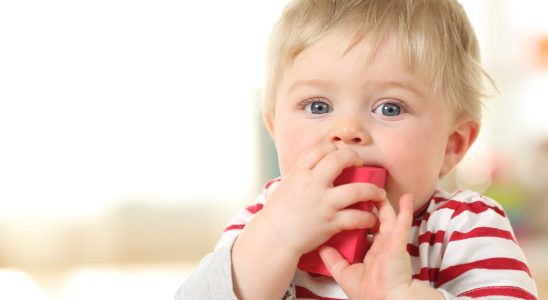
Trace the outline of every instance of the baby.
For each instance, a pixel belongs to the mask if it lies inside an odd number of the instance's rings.
[[[436,187],[439,179],[450,172],[462,159],[479,134],[481,116],[482,78],[489,78],[481,67],[478,45],[472,28],[461,6],[455,0],[297,0],[289,3],[272,33],[264,107],[265,123],[276,145],[281,177],[268,183],[254,204],[238,213],[226,229],[215,251],[206,257],[179,290],[178,299],[451,299],[472,298],[537,299],[535,283],[503,209],[493,200],[471,191],[463,190],[448,193]],[[318,252],[332,277],[307,273],[297,268],[300,256],[317,248],[340,231],[360,228],[373,232],[372,244],[362,263],[349,264],[335,248],[324,246]],[[380,188],[370,183],[332,184],[345,168],[372,165],[387,170],[385,188]],[[363,200],[371,200],[376,208],[371,212],[348,207]]]

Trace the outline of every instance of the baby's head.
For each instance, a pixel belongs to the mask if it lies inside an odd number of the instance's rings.
[[[276,145],[282,178],[289,173],[303,154],[320,144],[333,143],[339,149],[350,148],[360,156],[366,165],[379,166],[388,170],[386,189],[390,200],[397,199],[404,193],[413,193],[419,200],[414,204],[421,206],[433,192],[440,177],[448,173],[463,157],[477,136],[481,117],[482,80],[485,74],[480,65],[478,45],[473,31],[462,8],[455,0],[297,0],[290,3],[273,31],[270,48],[269,69],[265,90],[264,113],[266,123]]]
[[[474,31],[461,6],[456,0],[296,0],[288,4],[271,35],[267,63],[267,75],[263,100],[263,111],[266,116],[272,116],[276,113],[275,108],[278,87],[284,74],[284,70],[302,51],[321,40],[335,37],[342,32],[352,35],[352,40],[341,40],[349,49],[365,36],[368,41],[369,48],[367,53],[370,57],[389,35],[394,35],[400,48],[403,61],[410,72],[424,79],[435,92],[441,91],[445,99],[454,110],[456,117],[469,116],[479,121],[481,117],[481,99],[484,95],[482,84],[483,77],[491,80],[481,67],[479,48]]]

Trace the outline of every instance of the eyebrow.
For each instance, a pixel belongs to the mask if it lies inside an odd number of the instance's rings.
[[[420,89],[418,89],[414,86],[412,82],[406,81],[395,80],[391,80],[389,81],[381,81],[375,82],[373,83],[375,87],[383,89],[384,88],[390,88],[394,87],[406,90],[408,90],[417,95],[421,97],[426,97],[426,93]]]
[[[426,93],[420,89],[415,88],[413,83],[407,80],[379,80],[377,81],[370,81],[365,84],[365,86],[370,86],[379,89],[397,88],[407,90],[421,97],[426,97]],[[296,89],[302,87],[315,87],[328,88],[334,85],[331,81],[316,79],[309,79],[307,80],[298,80],[292,83],[286,92],[288,94],[292,92]]]
[[[294,90],[301,87],[320,87],[324,88],[332,86],[334,84],[330,81],[327,81],[319,79],[311,79],[307,80],[298,80],[292,83],[285,93],[289,94]]]

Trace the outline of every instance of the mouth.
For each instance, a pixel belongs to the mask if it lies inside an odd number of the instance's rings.
[[[380,167],[371,166],[367,166],[355,167],[346,168],[337,178],[334,183],[335,187],[336,186],[347,183],[354,182],[363,182],[372,183],[380,187],[385,187],[387,172],[384,168]]]
[[[370,162],[372,163],[366,163],[361,166],[361,167],[370,168],[375,168],[382,169],[386,170],[386,168],[384,168],[381,164],[377,163]]]
[[[389,183],[391,177],[390,174],[387,169],[380,164],[374,163],[367,163],[362,166],[363,168],[367,168],[372,169],[381,170],[383,179],[382,180],[383,185],[378,185],[386,190]]]

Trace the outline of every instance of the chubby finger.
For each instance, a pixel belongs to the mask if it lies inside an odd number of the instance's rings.
[[[350,265],[346,259],[335,249],[329,246],[322,246],[319,250],[320,257],[330,273],[337,282],[340,277],[343,271]]]
[[[335,217],[332,224],[335,226],[335,230],[338,232],[345,230],[373,228],[378,221],[377,218],[373,213],[357,209],[345,209],[338,212]]]
[[[332,184],[335,180],[342,172],[346,168],[357,166],[361,166],[365,163],[354,150],[348,149],[340,149],[329,153],[318,162],[313,169],[313,171],[318,178],[322,181],[328,184]]]
[[[394,231],[394,236],[400,244],[406,245],[408,241],[409,229],[411,227],[413,219],[413,194],[404,194],[399,201],[399,212],[397,217],[396,224]]]
[[[323,143],[321,144],[312,146],[303,153],[299,159],[298,164],[304,168],[311,170],[315,167],[318,162],[322,160],[325,156],[334,151],[338,148],[332,143]]]
[[[391,231],[396,226],[396,222],[397,218],[396,213],[390,201],[383,201],[381,202],[375,202],[375,206],[376,206],[378,210],[379,224],[380,222],[379,230],[380,232]]]
[[[337,209],[342,209],[362,201],[369,201],[378,202],[386,200],[386,193],[383,189],[379,188],[375,185],[370,183],[351,183],[347,184],[344,184],[333,188],[328,191],[333,202],[333,206]]]

